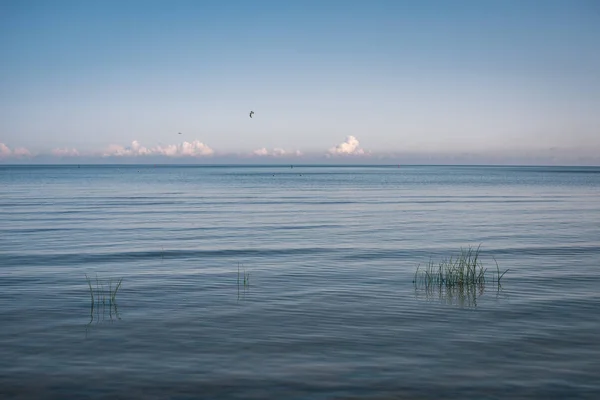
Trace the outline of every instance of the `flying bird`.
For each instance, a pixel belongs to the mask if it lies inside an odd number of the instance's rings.
[[[253,117],[254,111],[250,111],[249,115],[251,119]]]
[[[180,132],[177,134],[181,135],[183,133]]]

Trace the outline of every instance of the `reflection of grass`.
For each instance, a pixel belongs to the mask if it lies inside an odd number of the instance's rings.
[[[418,265],[413,282],[418,296],[419,290],[424,293],[427,299],[437,298],[447,304],[454,304],[462,306],[477,306],[477,298],[483,295],[486,283],[495,283],[499,292],[501,288],[501,278],[509,271],[508,269],[501,273],[497,261],[495,272],[488,273],[487,269],[482,264],[480,256],[480,246],[473,250],[470,246],[467,250],[462,249],[458,256],[443,260],[436,265],[432,260],[422,269]]]
[[[432,285],[420,289],[419,291],[416,287],[415,293],[417,298],[423,297],[429,301],[438,301],[443,304],[449,305],[453,305],[465,308],[466,307],[477,307],[477,299],[484,294],[485,285],[480,284],[476,285],[471,285],[453,286],[449,287]]]
[[[117,306],[117,294],[122,285],[122,278],[115,281],[112,279],[102,281],[96,275],[95,286],[94,288],[93,282],[86,274],[86,278],[88,285],[90,296],[90,320],[89,325],[94,321],[94,311],[96,311],[96,322],[98,322],[105,319],[106,305],[108,307],[110,321],[113,319],[113,311],[117,319],[120,319]],[[100,317],[100,312],[102,309],[102,317]]]

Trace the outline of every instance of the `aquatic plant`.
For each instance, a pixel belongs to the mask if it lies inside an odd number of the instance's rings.
[[[112,289],[112,280],[109,281],[109,290],[111,301],[111,303],[116,303],[116,297],[117,293],[121,286],[122,282],[122,278],[120,278],[116,283],[116,285],[114,291]]]
[[[436,265],[432,260],[422,269],[418,265],[414,276],[413,283],[418,286],[429,286],[434,285],[447,287],[484,285],[489,282],[496,283],[500,288],[502,277],[510,270],[508,269],[501,273],[498,264],[494,258],[496,265],[496,274],[492,273],[490,277],[483,265],[480,258],[480,245],[474,250],[471,246],[466,250],[461,248],[460,255],[444,259]]]
[[[238,263],[237,278],[237,287],[238,301],[240,298],[240,285],[243,285],[243,296],[245,297],[246,292],[250,285],[250,272],[246,271],[245,267],[242,266],[243,270],[241,271],[240,268],[240,263]],[[243,274],[241,275],[240,276],[240,271]]]
[[[246,272],[244,269],[243,282],[244,286],[249,286],[250,284],[250,272]]]
[[[242,282],[244,287],[246,287],[250,285],[250,272],[247,272],[245,268],[242,264],[243,271],[242,272]],[[240,265],[238,262],[238,269],[237,280],[238,288],[240,285]]]
[[[90,321],[88,325],[94,320],[94,311],[96,308],[97,320],[98,322],[100,319],[100,309],[102,309],[102,318],[103,320],[106,309],[107,304],[108,305],[109,317],[112,321],[113,310],[116,317],[120,319],[117,306],[117,294],[122,285],[122,278],[114,281],[112,278],[107,280],[101,280],[96,276],[94,288],[93,281],[85,274],[88,285],[90,297]]]
[[[458,305],[462,307],[476,307],[478,297],[482,296],[487,283],[496,283],[498,292],[501,288],[501,281],[503,277],[510,269],[501,272],[498,264],[495,258],[496,270],[489,273],[482,263],[480,256],[480,246],[475,249],[470,247],[465,251],[462,247],[459,255],[444,259],[436,265],[432,260],[422,269],[418,265],[414,278],[415,292],[418,298],[422,292],[429,301],[435,298],[443,303],[450,305]]]
[[[90,295],[91,297],[91,306],[93,310],[94,302],[94,294],[91,282],[86,273],[86,279],[88,283]]]
[[[108,280],[107,286],[109,287],[107,291],[105,287],[106,281],[101,282],[97,275],[96,278],[96,290],[94,291],[91,279],[86,275],[86,279],[88,284],[91,302],[92,309],[96,303],[101,303],[105,305],[108,302],[109,305],[116,303],[116,297],[118,292],[121,287],[122,283],[122,278],[121,278],[115,282],[114,291],[113,288],[113,282],[112,278]]]

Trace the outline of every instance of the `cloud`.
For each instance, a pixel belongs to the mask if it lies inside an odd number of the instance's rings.
[[[54,156],[60,156],[58,157],[65,156],[79,156],[80,154],[78,150],[74,148],[68,149],[70,148],[63,148],[65,149],[57,148],[51,151]]]
[[[0,157],[6,157],[12,154],[12,152],[9,147],[4,144],[5,143],[0,143]]]
[[[364,150],[359,147],[359,141],[353,136],[348,136],[344,142],[339,144],[336,146],[329,149],[328,152],[329,154],[338,155],[351,155],[349,154],[357,155],[364,154]]]
[[[196,141],[189,142],[185,141],[178,145],[157,146],[150,148],[143,146],[137,141],[133,141],[129,147],[125,147],[118,145],[110,145],[107,150],[103,153],[103,156],[135,156],[160,155],[173,157],[184,156],[209,156],[214,154],[214,150],[202,142],[195,140]]]
[[[271,156],[275,157],[292,156],[301,156],[303,152],[297,151],[287,151],[281,148],[275,148],[271,151],[269,151],[265,148],[259,148],[261,149],[254,150],[251,155],[262,156]]]
[[[288,155],[288,152],[283,149],[279,148],[274,148],[272,154],[275,156],[281,156]]]
[[[27,149],[23,147],[19,147],[12,150],[6,145],[4,143],[0,143],[0,158],[17,157],[17,158],[24,157],[30,157],[31,155],[30,151]]]

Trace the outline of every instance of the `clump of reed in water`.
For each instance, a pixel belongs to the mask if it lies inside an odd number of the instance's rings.
[[[237,287],[238,301],[240,298],[240,286],[243,285],[243,297],[245,297],[246,292],[249,288],[250,284],[250,272],[246,271],[245,267],[242,266],[243,270],[240,270],[240,263],[238,263],[237,278]]]
[[[496,273],[487,274],[487,269],[482,264],[480,257],[480,246],[475,249],[470,247],[466,250],[461,248],[460,255],[444,259],[436,265],[432,260],[422,269],[418,265],[413,282],[417,286],[423,286],[428,287],[434,285],[449,288],[469,286],[482,286],[488,283],[496,283],[500,288],[502,277],[509,271],[508,269],[501,273],[496,261]]]
[[[114,283],[114,290],[113,287],[113,280],[109,278],[108,283],[106,281],[102,282],[96,276],[96,286],[95,291],[92,282],[86,273],[86,279],[88,284],[91,300],[91,304],[93,308],[95,304],[111,305],[116,303],[116,299],[117,293],[120,288],[122,284],[122,277]],[[106,283],[107,287],[104,287]]]
[[[108,305],[109,316],[112,321],[112,312],[120,319],[118,312],[116,297],[118,292],[122,285],[122,278],[115,281],[111,279],[101,281],[96,275],[95,286],[91,279],[85,274],[88,285],[90,297],[90,324],[94,318],[94,309],[97,309],[97,319],[100,320],[100,308],[102,308],[102,318],[103,320],[106,307]]]
[[[250,285],[250,272],[245,271],[247,270],[242,265],[243,271],[240,271],[240,265],[238,262],[238,270],[237,279],[238,287],[240,286],[240,282],[242,282],[243,286],[246,287]],[[241,279],[240,278],[240,272],[242,272]]]

